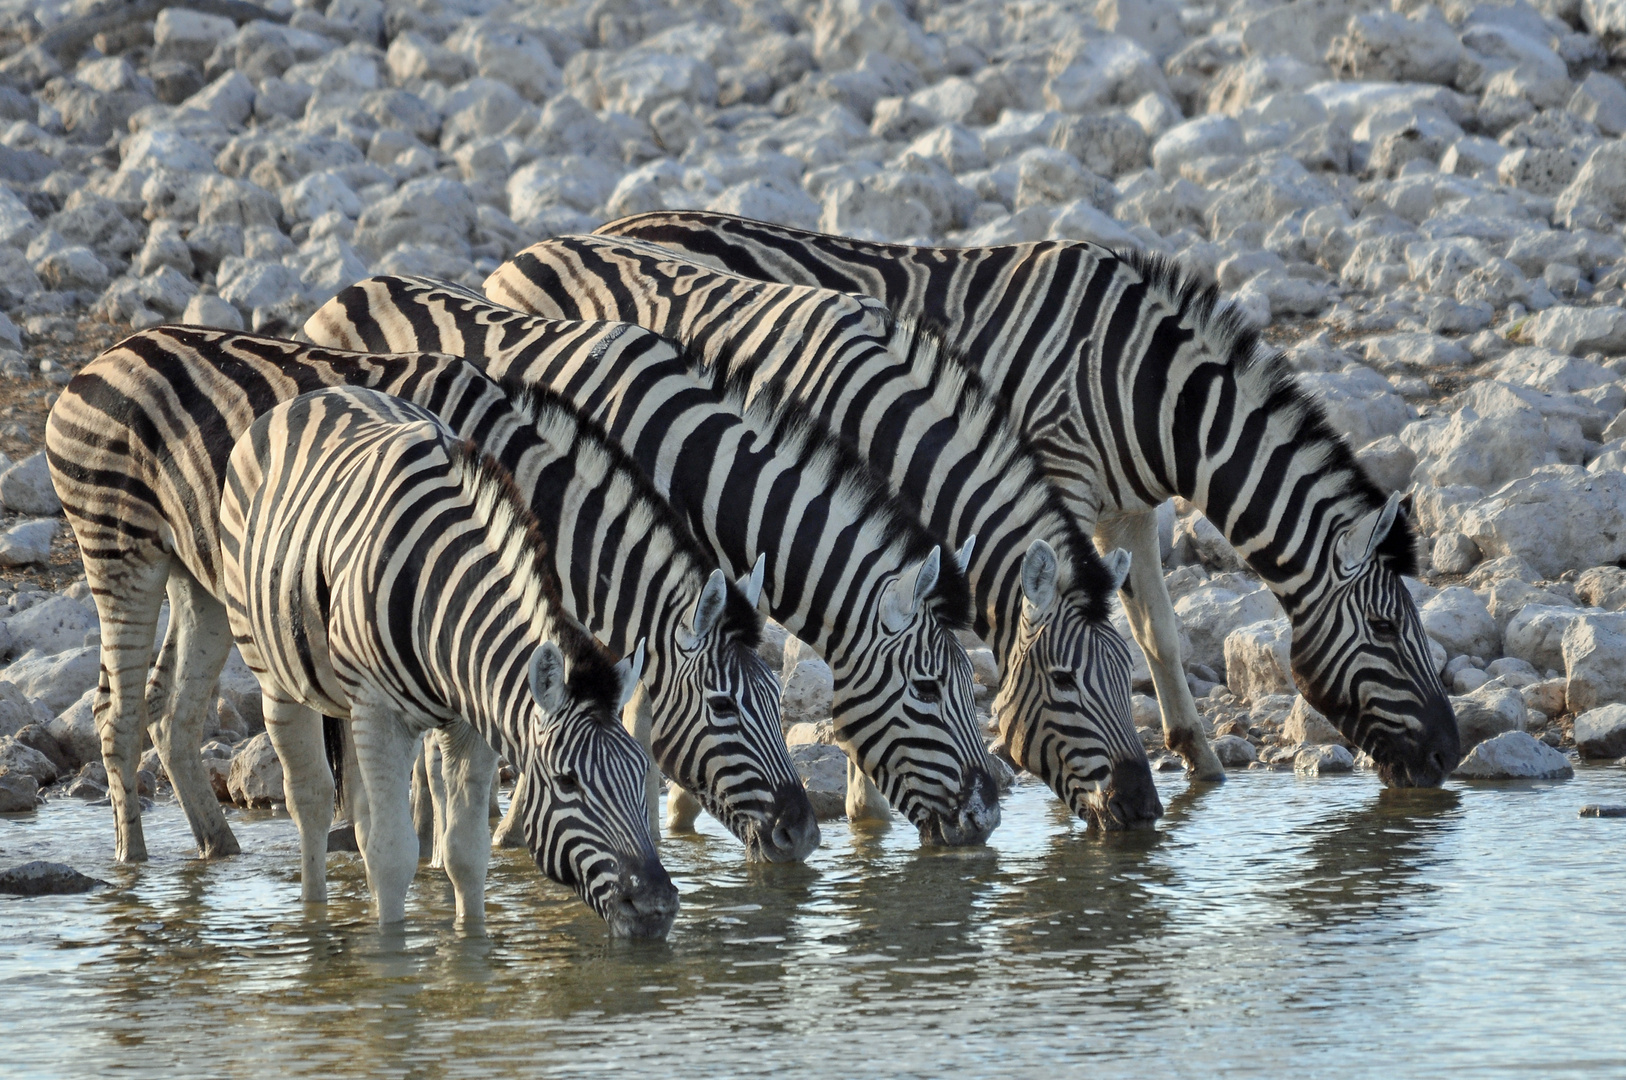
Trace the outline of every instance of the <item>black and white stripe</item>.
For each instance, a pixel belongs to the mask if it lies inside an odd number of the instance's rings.
[[[97,701],[124,859],[144,857],[139,819],[121,799],[134,774],[133,752],[147,713],[156,718],[154,737],[205,854],[233,853],[237,846],[202,773],[197,751],[207,696],[230,643],[219,593],[218,510],[225,456],[256,416],[301,392],[329,385],[371,386],[417,402],[495,455],[516,476],[540,525],[569,610],[620,653],[642,638],[650,644],[642,701],[649,706],[653,754],[664,769],[691,790],[761,858],[801,858],[817,844],[817,827],[780,735],[777,684],[754,650],[761,623],[750,600],[730,585],[628,456],[556,396],[540,390],[515,403],[479,371],[455,358],[343,353],[254,336],[167,326],[135,335],[93,362],[71,383],[51,415],[46,438],[53,474],[85,556],[86,572],[103,619],[103,671],[110,695]],[[166,577],[173,614],[149,704],[139,695]]]
[[[737,389],[702,383],[673,343],[637,327],[619,323],[594,354],[551,348],[560,324],[499,309],[470,293],[466,303],[423,307],[403,298],[434,283],[376,278],[343,291],[306,323],[305,334],[328,345],[387,349],[409,341],[465,356],[507,385],[549,385],[617,437],[725,568],[741,573],[766,553],[764,594],[771,614],[827,660],[835,678],[834,716],[837,739],[852,760],[928,838],[951,843],[979,843],[998,824],[998,798],[976,727],[969,662],[951,630],[967,618],[968,588],[951,552],[931,538],[852,453],[801,408],[764,399],[747,403]]]
[[[855,241],[704,212],[660,212],[611,223],[602,232],[656,242],[713,265],[752,277],[864,293],[907,315],[940,327],[948,341],[1002,397],[1083,520],[1096,521],[1099,536],[1134,536],[1138,571],[1151,507],[1177,493],[1200,507],[1276,594],[1293,625],[1293,671],[1306,699],[1373,756],[1390,784],[1437,785],[1454,766],[1461,752],[1455,721],[1413,602],[1400,577],[1415,571],[1414,538],[1401,500],[1384,498],[1279,358],[1221,304],[1215,291],[1198,285],[1164,261],[1075,242],[1046,242],[977,249],[920,248]],[[1156,673],[1171,668],[1173,614],[1159,575],[1133,573],[1127,605]],[[1219,771],[1181,679],[1159,681],[1168,740],[1204,775]]]
[[[1013,760],[1042,778],[1080,815],[1115,824],[1149,820],[1162,813],[1146,757],[1131,718],[1129,653],[1107,618],[1109,598],[1127,571],[1127,558],[1106,568],[992,395],[944,350],[939,339],[850,294],[754,281],[700,266],[653,245],[601,237],[565,237],[527,248],[487,280],[488,293],[550,316],[624,319],[676,338],[705,372],[732,385],[773,388],[804,404],[859,451],[932,533],[957,547],[973,542],[966,572],[974,593],[975,630],[994,645],[1004,674],[994,705],[1003,743]],[[404,298],[434,309],[415,315],[418,321],[445,322],[438,312],[456,299],[444,289],[432,299],[408,289]]]
[[[643,796],[644,754],[618,720],[638,675],[639,660],[616,662],[566,611],[534,519],[507,471],[422,408],[375,391],[348,387],[315,391],[279,405],[256,420],[228,458],[220,514],[222,582],[231,629],[268,702],[267,728],[288,770],[287,801],[303,837],[325,847],[333,797],[322,738],[322,714],[349,719],[358,776],[352,794],[357,834],[381,923],[400,921],[419,853],[410,804],[410,773],[422,732],[465,723],[487,744],[483,754],[456,753],[468,770],[448,787],[468,795],[447,817],[447,869],[459,889],[459,917],[483,919],[483,894],[464,891],[483,882],[490,844],[482,836],[495,746],[526,773],[534,790],[524,823],[530,845],[547,875],[571,887],[622,936],[663,937],[677,911],[677,892],[652,848]]]

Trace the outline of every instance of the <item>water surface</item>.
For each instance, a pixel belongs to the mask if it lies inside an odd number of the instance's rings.
[[[989,846],[969,851],[920,850],[911,828],[869,833],[826,822],[824,844],[806,866],[752,866],[718,826],[661,845],[684,905],[667,944],[617,943],[570,893],[543,880],[521,852],[495,853],[484,936],[460,933],[444,876],[421,867],[401,932],[370,925],[359,856],[329,857],[333,903],[311,916],[298,903],[296,832],[284,814],[231,811],[245,855],[212,863],[196,861],[179,807],[162,802],[145,816],[151,864],[114,867],[110,811],[60,800],[27,817],[0,819],[0,865],[53,857],[114,885],[87,896],[0,900],[0,1072],[8,1077],[489,1077],[597,1074],[754,1077],[793,1070],[801,1077],[1086,1074],[1092,1078],[1194,1076],[1626,1076],[1626,820],[1578,819],[1582,803],[1626,801],[1626,769],[1588,766],[1570,782],[1452,786],[1437,792],[1385,793],[1370,774],[1316,780],[1255,771],[1197,793],[1176,775],[1159,778],[1168,815],[1155,832],[1101,837],[1068,818],[1044,787],[1020,783]]]

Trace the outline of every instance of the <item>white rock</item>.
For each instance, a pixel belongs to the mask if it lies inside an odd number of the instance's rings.
[[[1572,621],[1561,638],[1566,680],[1566,703],[1571,710],[1581,712],[1605,705],[1626,702],[1626,613],[1587,613]]]
[[[1424,628],[1428,635],[1441,643],[1451,656],[1478,656],[1488,660],[1498,657],[1501,651],[1500,635],[1494,619],[1483,602],[1473,590],[1460,586],[1443,589],[1419,608]]]
[[[44,726],[50,722],[49,712],[31,700],[12,682],[0,680],[0,736],[10,736],[30,725]]]
[[[470,64],[468,58],[450,49],[436,44],[414,31],[398,34],[392,41],[386,54],[386,64],[391,75],[399,85],[411,85],[424,80],[438,81],[449,85],[457,83],[466,78]]]
[[[13,774],[33,777],[41,787],[54,782],[59,776],[58,767],[44,754],[12,737],[0,738],[0,775]]]
[[[1232,631],[1225,637],[1223,648],[1227,686],[1240,700],[1251,702],[1272,694],[1292,694],[1294,690],[1291,667],[1291,625],[1285,617],[1253,623]]]
[[[0,533],[0,566],[23,566],[46,563],[49,557],[51,544],[59,528],[59,522],[49,519],[38,519],[19,523]]]
[[[45,455],[41,450],[0,473],[0,500],[10,512],[22,514],[47,515],[59,513],[63,508],[52,483]]]
[[[223,176],[213,175],[205,177],[200,186],[199,205],[199,223],[230,225],[245,229],[255,226],[277,227],[280,213],[280,204],[276,197],[257,184]]]
[[[93,709],[96,691],[94,687],[46,724],[46,730],[58,743],[69,758],[78,765],[102,760],[101,738],[96,726]]]
[[[1108,36],[1091,38],[1074,38],[1053,49],[1048,66],[1049,77],[1044,86],[1045,103],[1051,108],[1070,113],[1089,113],[1111,105],[1130,105],[1149,93],[1169,96],[1170,89],[1157,60],[1140,45],[1123,37]]]
[[[1484,740],[1509,731],[1523,731],[1528,727],[1530,714],[1521,693],[1490,683],[1468,694],[1451,698],[1462,747],[1470,747]]]
[[[1607,136],[1619,136],[1626,132],[1626,89],[1617,79],[1598,71],[1591,71],[1576,88],[1566,107],[1567,111],[1593,123]]]
[[[933,234],[932,212],[919,200],[897,191],[881,191],[866,183],[849,179],[833,184],[824,191],[819,228],[824,232],[885,241],[904,242],[914,238],[930,238]]]
[[[1507,656],[1524,660],[1539,672],[1564,669],[1562,640],[1570,625],[1585,614],[1583,610],[1572,607],[1530,604],[1520,609],[1508,622],[1504,635],[1504,651]]]
[[[833,697],[833,677],[827,664],[820,658],[808,652],[796,661],[782,676],[781,707],[783,723],[815,722],[831,717]]]
[[[636,52],[610,58],[600,67],[596,77],[598,92],[604,108],[647,120],[656,109],[670,101],[684,101],[694,106],[709,108],[715,105],[717,93],[716,75],[710,65],[694,58],[669,54]]]
[[[1236,735],[1226,735],[1211,740],[1210,745],[1222,765],[1228,768],[1245,768],[1258,758],[1257,750],[1246,738]]]
[[[34,270],[46,285],[57,290],[97,290],[105,286],[109,279],[109,271],[91,248],[81,245],[58,247],[46,253],[35,262]]]
[[[471,58],[477,75],[508,84],[528,100],[541,102],[559,92],[562,86],[562,76],[546,43],[537,33],[525,27],[508,23],[488,23],[476,20],[448,39],[447,44]]]
[[[1577,748],[1583,757],[1611,759],[1626,756],[1626,705],[1612,704],[1581,712],[1574,719],[1574,737]]]
[[[1617,220],[1626,214],[1626,146],[1618,140],[1608,140],[1598,144],[1589,154],[1572,181],[1557,197],[1555,208],[1555,220],[1571,213],[1582,207],[1592,207],[1606,216]]]
[[[1181,5],[1174,0],[1097,0],[1094,10],[1095,19],[1102,29],[1131,38],[1161,62],[1185,45],[1186,34],[1181,21]]]
[[[332,171],[323,171],[310,174],[282,190],[281,203],[285,219],[290,222],[313,221],[327,213],[336,212],[348,218],[360,217],[362,206],[360,199],[339,173]]]
[[[234,802],[244,807],[263,807],[284,801],[283,774],[282,766],[266,734],[261,733],[241,744],[232,760],[228,781],[228,790]]]
[[[1576,355],[1598,352],[1617,354],[1626,350],[1626,311],[1617,306],[1603,307],[1579,307],[1555,306],[1530,318],[1519,331],[1522,337],[1538,346]]]
[[[154,59],[183,61],[202,68],[216,47],[235,34],[236,27],[231,19],[175,7],[160,11],[153,28]]]
[[[821,743],[807,743],[789,747],[791,760],[803,782],[816,815],[821,821],[845,816],[847,761],[845,754],[835,746]]]
[[[1352,772],[1354,765],[1354,759],[1350,752],[1342,746],[1334,744],[1327,744],[1308,747],[1297,754],[1294,759],[1295,772],[1311,776],[1327,775]]]
[[[1300,695],[1296,695],[1287,718],[1282,725],[1281,738],[1289,744],[1331,744],[1348,745],[1339,730]]]
[[[1417,9],[1412,18],[1390,12],[1374,12],[1352,16],[1343,35],[1332,42],[1326,58],[1334,70],[1368,81],[1420,82],[1449,84],[1456,79],[1458,63],[1464,51],[1456,33],[1435,8],[1431,6]]]
[[[891,0],[824,0],[809,20],[813,34],[813,54],[822,68],[835,71],[853,67],[869,52],[879,52],[926,70],[935,70],[943,64],[944,48],[942,42],[927,33],[906,13],[908,8]]]
[[[241,72],[234,70],[221,76],[212,83],[183,102],[178,108],[183,111],[192,111],[204,113],[228,127],[234,128],[243,126],[254,112],[255,87]]]
[[[4,620],[3,624],[10,635],[12,653],[19,655],[35,650],[48,655],[82,647],[87,633],[100,628],[96,610],[88,604],[62,596],[54,596]]]
[[[1165,177],[1174,178],[1182,164],[1204,157],[1245,153],[1246,147],[1243,128],[1234,118],[1221,115],[1207,115],[1177,125],[1166,132],[1153,144],[1152,155],[1154,165]]]
[[[12,664],[0,673],[0,678],[15,685],[25,697],[42,705],[49,716],[59,714],[89,690],[95,688],[100,671],[99,646],[91,646],[55,655],[22,660]]]
[[[190,299],[181,317],[181,322],[185,324],[223,328],[229,330],[240,331],[245,328],[243,316],[234,305],[216,295],[198,293]]]
[[[1281,610],[1273,594],[1262,586],[1249,589],[1248,584],[1234,578],[1226,578],[1223,583],[1206,584],[1176,601],[1175,608],[1190,638],[1191,650],[1183,654],[1187,660],[1217,669],[1224,665],[1226,638],[1234,628],[1281,617]]]
[[[1346,436],[1354,446],[1363,446],[1383,436],[1399,433],[1415,416],[1415,411],[1384,377],[1373,369],[1362,366],[1353,366],[1339,373],[1312,373],[1299,376],[1299,385],[1318,400],[1334,430]]]
[[[1626,473],[1593,474],[1578,466],[1560,464],[1540,467],[1529,476],[1510,482],[1493,495],[1467,508],[1458,526],[1489,558],[1516,555],[1527,560],[1549,579],[1555,579],[1565,571],[1626,558]]]
[[[1454,775],[1474,779],[1566,779],[1573,776],[1573,768],[1563,754],[1522,731],[1509,731],[1479,743],[1472,749],[1455,770]]]

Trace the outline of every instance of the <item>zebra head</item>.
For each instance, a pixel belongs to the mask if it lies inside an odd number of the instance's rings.
[[[532,708],[528,750],[521,758],[529,775],[521,817],[528,844],[545,875],[571,888],[604,919],[616,937],[664,938],[678,909],[678,893],[656,854],[649,832],[643,792],[648,758],[619,722],[619,710],[630,698],[642,668],[642,644],[633,658],[614,665],[615,689],[595,685],[599,672],[566,672],[564,656],[555,644],[546,640],[533,652],[529,673]]]
[[[919,829],[923,843],[980,844],[1000,822],[998,793],[976,725],[970,662],[962,646],[937,612],[932,596],[940,585],[941,553],[935,546],[927,556],[888,580],[870,611],[865,646],[851,650],[836,673],[833,709],[836,741],[897,809]]]
[[[778,862],[803,860],[817,847],[821,835],[807,792],[789,758],[781,730],[779,688],[775,678],[754,648],[761,624],[755,609],[762,590],[764,561],[760,556],[754,570],[741,581],[738,593],[730,589],[721,569],[713,571],[685,625],[678,628],[672,685],[677,689],[675,706],[654,717],[652,746],[659,766],[698,798],[708,811],[744,841],[749,859]],[[696,715],[706,718],[702,726],[691,722]]]
[[[1058,588],[1058,562],[1053,548],[1041,538],[1031,543],[1021,565],[1022,616],[992,709],[1009,758],[1046,782],[1078,817],[1110,830],[1151,823],[1164,813],[1145,752],[1134,728],[1130,702],[1132,665],[1128,647],[1107,619],[1101,598],[1079,588]],[[1119,550],[1104,559],[1115,592],[1129,572],[1129,553]]]
[[[1385,783],[1395,786],[1437,786],[1460,761],[1460,740],[1452,708],[1435,664],[1417,609],[1402,579],[1413,542],[1398,493],[1333,536],[1324,557],[1331,559],[1330,585],[1293,613],[1292,669],[1306,700],[1375,760]]]

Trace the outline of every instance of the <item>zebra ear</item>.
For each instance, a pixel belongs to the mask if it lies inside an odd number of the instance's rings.
[[[736,585],[753,608],[757,607],[760,600],[764,582],[766,553],[762,552],[758,557],[750,573],[740,578]]]
[[[962,574],[967,573],[975,548],[977,538],[975,533],[967,538],[965,542],[956,554],[955,560]]]
[[[1392,493],[1381,508],[1370,512],[1359,520],[1336,541],[1335,552],[1344,575],[1354,575],[1369,563],[1377,549],[1393,527],[1401,506],[1400,493]]]
[[[1118,548],[1102,556],[1103,562],[1112,579],[1112,592],[1122,588],[1130,572],[1132,561],[1132,553],[1126,549]]]
[[[565,686],[565,664],[563,656],[557,645],[551,641],[544,641],[533,652],[529,667],[528,678],[531,694],[544,713],[550,715],[558,710],[563,703]]]
[[[715,628],[723,613],[727,597],[727,580],[721,569],[716,569],[709,578],[698,599],[691,621],[690,629],[696,644],[703,639]]]
[[[884,628],[893,633],[902,632],[911,622],[927,597],[935,587],[941,570],[941,549],[935,546],[921,563],[907,568],[886,588],[881,600],[881,620]]]
[[[632,655],[624,658],[614,666],[620,681],[620,695],[618,708],[624,709],[633,696],[641,676],[645,657],[645,639],[640,638]]]
[[[1046,611],[1055,603],[1058,563],[1053,548],[1044,539],[1034,539],[1024,556],[1021,568],[1021,581],[1024,597],[1032,607],[1041,612]]]

